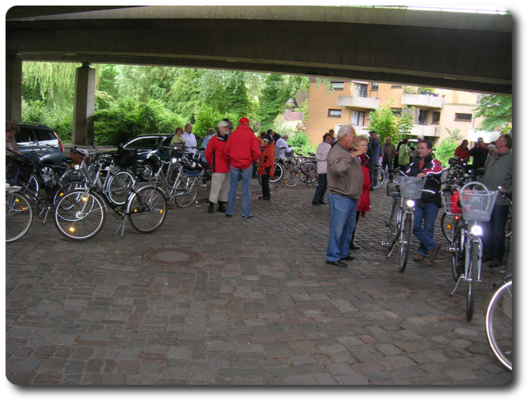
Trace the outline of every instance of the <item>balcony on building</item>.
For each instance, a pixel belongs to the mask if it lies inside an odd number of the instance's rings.
[[[353,88],[353,96],[337,96],[337,105],[351,108],[370,109],[375,109],[379,108],[379,99],[375,98],[371,98],[367,97],[369,82],[362,82],[352,82]]]
[[[440,126],[438,125],[415,124],[412,129],[411,131],[411,135],[416,136],[422,135],[424,137],[439,137],[440,135]]]
[[[401,101],[403,105],[408,105],[418,107],[422,107],[437,108],[442,109],[444,104],[444,98],[440,96],[435,96],[435,94],[413,94],[403,93],[402,97],[402,101]]]

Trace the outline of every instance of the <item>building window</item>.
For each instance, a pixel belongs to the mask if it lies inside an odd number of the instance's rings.
[[[439,124],[440,120],[440,112],[435,112],[433,111],[432,119],[432,123],[435,124]]]
[[[342,116],[342,110],[338,109],[328,109],[328,117],[339,118]]]
[[[392,83],[391,88],[402,88],[402,85],[400,84],[393,84]]]
[[[337,91],[338,90],[344,90],[344,82],[331,82],[331,86],[333,90]]]
[[[363,126],[364,124],[365,112],[358,111],[354,110],[353,112],[352,110],[351,124],[354,126]]]
[[[371,84],[371,90],[373,90],[377,91],[379,87],[379,83],[373,82]]]
[[[455,121],[462,121],[471,122],[472,120],[472,114],[456,113],[455,116]]]
[[[366,98],[367,96],[367,92],[368,86],[365,84],[361,84],[355,83],[354,86],[354,97],[361,97]]]
[[[428,114],[429,112],[425,110],[419,110],[417,123],[420,124],[427,124],[428,122]]]

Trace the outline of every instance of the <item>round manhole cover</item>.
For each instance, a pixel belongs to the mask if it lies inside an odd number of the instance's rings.
[[[148,251],[142,254],[142,258],[146,261],[162,265],[184,265],[194,263],[200,260],[201,256],[195,252],[181,249],[173,248],[162,248]]]

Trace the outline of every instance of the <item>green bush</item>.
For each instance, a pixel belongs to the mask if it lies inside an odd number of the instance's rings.
[[[124,99],[117,102],[111,108],[98,111],[90,118],[94,123],[95,140],[96,144],[111,145],[120,145],[141,134],[159,132],[169,132],[173,133],[176,127],[185,125],[185,120],[167,109],[158,101],[154,100],[150,100],[144,103],[135,101],[131,99]]]

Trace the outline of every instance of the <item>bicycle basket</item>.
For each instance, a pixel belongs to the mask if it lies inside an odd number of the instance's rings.
[[[425,182],[425,178],[421,178],[405,176],[400,176],[396,178],[396,180],[400,189],[400,194],[402,198],[411,199],[420,199],[422,195],[422,190],[424,186]]]
[[[9,159],[6,171],[6,180],[11,180],[18,176],[17,180],[25,184],[29,183],[32,174],[33,174],[35,167],[35,163],[29,160],[25,155],[15,154]]]
[[[131,167],[136,164],[137,158],[137,150],[131,150],[125,149],[120,147],[114,155],[114,161],[116,165],[122,168],[127,168]]]
[[[70,150],[70,157],[73,161],[74,164],[81,165],[82,161],[84,160],[87,165],[88,165],[91,159],[91,156],[86,154],[78,149],[72,148]]]
[[[442,200],[444,205],[445,213],[448,215],[462,215],[462,210],[459,195],[459,191],[456,189],[453,193],[449,190],[442,190]]]
[[[386,192],[387,196],[394,197],[400,197],[400,192],[398,186],[399,185],[395,182],[389,182],[387,185]]]
[[[489,191],[488,188],[479,182],[470,182],[463,187],[460,193],[460,198],[462,209],[462,214],[464,219],[470,221],[489,221],[493,210],[498,193],[497,191]]]

